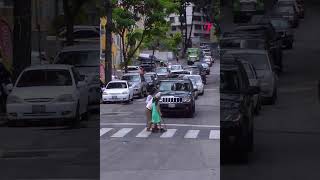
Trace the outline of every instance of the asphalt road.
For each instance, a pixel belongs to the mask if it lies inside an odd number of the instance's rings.
[[[317,95],[317,82],[320,78],[320,63],[319,59],[320,51],[320,38],[319,34],[320,30],[319,20],[320,14],[320,2],[313,0],[306,1],[306,17],[301,23],[295,34],[294,50],[285,51],[284,56],[284,72],[280,77],[278,95],[278,102],[272,106],[264,106],[260,116],[256,117],[255,122],[255,147],[254,152],[250,154],[249,162],[243,163],[237,161],[233,161],[230,156],[229,162],[221,165],[221,179],[226,180],[240,179],[255,180],[279,180],[320,179],[319,168],[320,155],[319,157],[320,145],[319,141],[320,135],[320,106]],[[227,18],[231,16],[225,7],[223,13],[226,13],[223,27],[228,28],[232,28],[231,20]]]
[[[211,69],[211,73],[207,78],[208,83],[205,87],[205,94],[196,101],[196,113],[194,118],[170,117],[164,118],[168,129],[167,133],[162,134],[158,133],[150,134],[145,131],[145,99],[135,99],[132,104],[102,104],[100,107],[100,120],[101,124],[100,135],[100,154],[101,166],[100,171],[101,179],[124,180],[171,180],[176,179],[193,180],[197,179],[206,180],[220,180],[220,130],[219,126],[220,122],[219,98],[219,62],[216,62]]]
[[[76,129],[71,129],[61,125],[53,123],[42,123],[36,122],[19,127],[7,127],[5,122],[0,127],[0,179],[3,180],[28,179],[37,179],[41,180],[52,179],[50,180],[58,179],[62,180],[67,178],[74,179],[99,179],[99,141],[98,137],[99,129],[99,113],[90,114],[90,121],[82,123],[81,127]]]

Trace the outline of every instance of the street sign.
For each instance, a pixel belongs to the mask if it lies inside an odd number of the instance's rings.
[[[12,72],[12,53],[13,49],[12,44],[12,33],[9,24],[4,20],[0,18],[0,53],[2,57],[2,62],[6,69],[10,72]]]

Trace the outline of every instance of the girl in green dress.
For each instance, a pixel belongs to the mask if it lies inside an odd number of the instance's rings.
[[[152,106],[152,125],[151,129],[153,132],[158,129],[161,129],[161,124],[160,126],[161,118],[161,114],[158,104],[159,99],[158,97],[154,97],[153,99]]]

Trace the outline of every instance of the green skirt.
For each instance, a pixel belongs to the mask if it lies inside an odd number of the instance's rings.
[[[160,123],[161,119],[161,117],[158,111],[157,107],[155,103],[152,103],[152,123]]]

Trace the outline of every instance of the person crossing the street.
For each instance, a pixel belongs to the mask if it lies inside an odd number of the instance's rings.
[[[161,126],[161,118],[162,114],[161,114],[158,102],[159,102],[160,96],[162,94],[158,93],[154,96],[154,97],[152,101],[152,118],[151,123],[152,121],[151,130],[153,132],[157,132],[158,130],[162,130],[163,128]]]
[[[152,111],[152,109],[153,95],[155,91],[156,90],[152,89],[147,97],[146,102],[146,121],[147,121],[146,123],[147,131],[150,131],[151,127]]]

